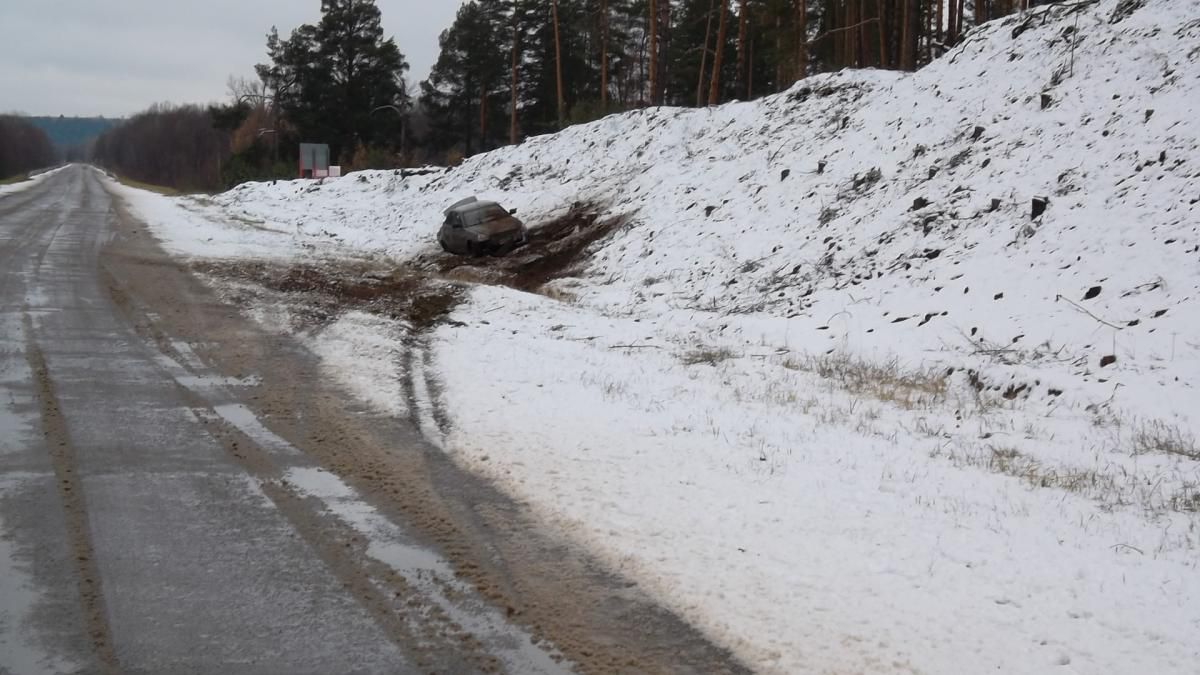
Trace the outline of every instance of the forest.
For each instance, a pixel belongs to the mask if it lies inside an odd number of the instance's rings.
[[[229,78],[229,101],[209,106],[158,106],[107,133],[94,147],[94,160],[138,180],[192,189],[222,189],[247,180],[293,176],[298,142],[327,142],[344,170],[457,163],[467,156],[614,113],[649,106],[705,106],[779,93],[806,76],[850,67],[916,71],[964,40],[973,26],[1048,2],[1032,0],[473,0],[462,5],[452,25],[440,34],[440,55],[428,78],[413,86],[401,47],[383,33],[380,11],[373,0],[322,0],[321,21],[283,33],[272,27],[265,42],[266,61],[255,67],[256,79]]]
[[[26,119],[12,115],[0,115],[0,181],[22,175],[30,171],[50,166],[57,160],[57,152],[46,134]]]

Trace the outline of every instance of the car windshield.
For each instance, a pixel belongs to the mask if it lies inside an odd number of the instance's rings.
[[[469,227],[505,218],[509,215],[505,210],[498,205],[493,205],[484,206],[464,213],[462,215],[464,226]]]

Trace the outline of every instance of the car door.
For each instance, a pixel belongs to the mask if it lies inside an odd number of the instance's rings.
[[[462,225],[461,214],[453,212],[447,217],[446,230],[446,243],[449,250],[462,253],[466,248],[465,231]]]

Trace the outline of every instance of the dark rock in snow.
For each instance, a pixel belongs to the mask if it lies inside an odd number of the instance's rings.
[[[1117,24],[1126,19],[1139,9],[1145,5],[1146,0],[1121,0],[1114,9],[1109,18],[1109,24]]]
[[[1100,360],[1100,367],[1103,368],[1109,366],[1117,361],[1117,357],[1114,355],[1105,355]]]
[[[1049,200],[1047,197],[1036,197],[1032,199],[1031,210],[1031,218],[1036,219],[1043,215],[1048,208]]]
[[[1102,290],[1102,286],[1098,285],[1092,287],[1088,289],[1083,298],[1083,300],[1090,300],[1095,298],[1099,296]]]

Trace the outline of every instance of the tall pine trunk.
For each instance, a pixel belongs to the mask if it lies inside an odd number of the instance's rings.
[[[658,73],[658,16],[656,0],[649,0],[649,29],[648,27],[650,65],[649,70],[649,97],[651,105],[657,105]]]
[[[934,17],[933,4],[935,0],[928,0],[925,4],[925,63],[931,63],[933,56],[934,24]]]
[[[710,0],[710,5],[706,20],[706,28],[703,49],[701,50],[702,56],[696,94],[696,104],[698,108],[704,104],[704,85],[706,80],[707,64],[707,59],[709,52],[709,46],[711,37],[712,21],[713,14],[715,10],[715,0]]]
[[[888,58],[886,34],[886,24],[883,0],[877,0],[876,7],[878,18],[877,29],[879,41],[879,67],[885,70],[888,66]]]
[[[859,26],[858,49],[858,63],[859,67],[867,67],[870,42],[868,32],[866,0],[858,0],[857,14],[856,18]]]
[[[479,108],[480,112],[479,122],[480,126],[480,151],[487,151],[487,102],[488,96],[487,91],[481,89],[480,104]]]
[[[562,58],[558,6],[558,0],[552,0],[552,14],[555,44],[556,85],[557,91],[557,105],[558,127],[561,130],[565,125],[565,104],[562,69]]]
[[[601,30],[602,35],[601,40],[601,109],[602,113],[607,113],[608,109],[608,59],[609,37],[609,21],[608,4],[607,0],[601,0],[601,19],[602,23]]]
[[[755,43],[754,36],[752,33],[749,38],[747,51],[748,55],[747,90],[747,100],[753,100],[754,94],[754,49]]]
[[[716,105],[720,98],[720,82],[723,54],[727,32],[727,26],[728,0],[717,0],[720,4],[719,25],[714,63],[709,92],[709,105]]]
[[[776,14],[775,21],[774,50],[775,57],[774,80],[776,93],[782,90],[784,78],[783,75],[784,51],[782,47],[782,16]]]
[[[936,17],[936,26],[934,36],[939,44],[945,44],[944,33],[944,25],[945,17],[944,12],[945,0],[934,0],[937,4]]]
[[[669,63],[667,58],[671,45],[671,0],[658,0],[659,28],[658,44],[660,53],[660,57],[658,61],[658,100],[660,106],[664,103],[668,80],[667,76]]]
[[[957,12],[958,0],[948,0],[947,36],[947,44],[954,45],[957,41]]]
[[[748,100],[747,89],[746,56],[747,48],[747,10],[748,0],[739,0],[739,18],[738,37],[736,57],[736,78],[735,85],[738,96]]]
[[[472,147],[474,124],[470,109],[470,95],[473,83],[468,79],[464,84],[464,90],[467,95],[465,104],[462,111],[464,123],[464,156],[468,157],[472,155]]]
[[[807,13],[807,0],[796,0],[798,4],[797,9],[797,75],[796,79],[799,80],[807,77],[808,61],[808,36]]]
[[[521,20],[515,9],[512,13],[512,81],[510,85],[512,97],[512,107],[509,120],[509,143],[517,145],[517,62],[520,58],[521,52]]]

